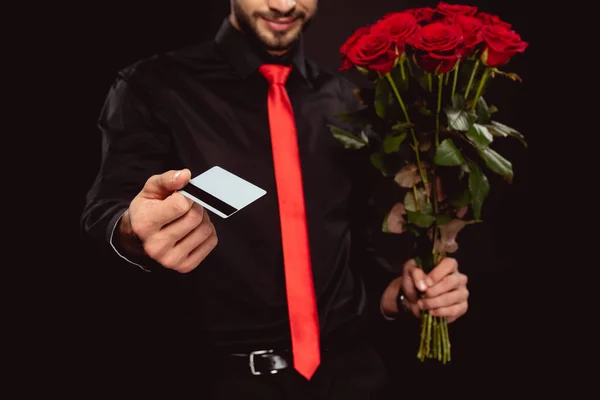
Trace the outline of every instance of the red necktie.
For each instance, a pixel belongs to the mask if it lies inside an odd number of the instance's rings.
[[[273,159],[279,205],[288,309],[289,314],[294,364],[297,371],[309,380],[320,363],[319,323],[314,290],[307,229],[302,178],[294,116],[291,103],[284,85],[290,72],[290,67],[278,65],[263,65],[259,69],[269,83],[268,106]]]

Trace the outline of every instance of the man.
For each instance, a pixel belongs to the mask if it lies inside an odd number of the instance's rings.
[[[335,114],[356,106],[350,82],[322,70],[303,57],[302,33],[317,10],[317,0],[231,0],[231,15],[224,22],[214,41],[142,60],[121,71],[109,93],[98,123],[103,135],[103,157],[99,174],[88,195],[81,223],[87,236],[112,247],[114,254],[146,271],[175,280],[187,301],[177,311],[200,328],[219,365],[214,387],[214,398],[322,398],[369,399],[384,386],[385,369],[366,339],[368,305],[381,317],[394,320],[400,300],[417,317],[423,308],[454,321],[467,311],[466,277],[462,275],[454,259],[446,259],[427,276],[409,259],[399,275],[374,255],[368,244],[368,201],[371,179],[365,154],[343,150],[326,126]],[[220,218],[179,192],[192,178],[214,166],[220,166],[267,191],[265,195],[229,218]],[[294,114],[285,114],[288,97]]]

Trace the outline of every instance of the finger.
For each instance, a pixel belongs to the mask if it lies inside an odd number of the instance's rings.
[[[210,223],[203,223],[193,230],[184,238],[168,251],[166,255],[159,262],[167,268],[180,271],[188,268],[189,266],[187,260],[192,252],[199,246],[210,238],[215,233],[214,226]]]
[[[192,251],[185,260],[183,260],[179,266],[178,271],[182,273],[187,273],[196,268],[212,251],[216,247],[218,243],[218,237],[215,230],[213,230],[212,234]]]
[[[136,225],[133,229],[137,229],[136,233],[139,237],[144,238],[161,230],[174,221],[186,214],[192,207],[196,203],[179,193],[175,192],[162,201],[157,202],[146,207],[144,211],[139,213],[136,219]]]
[[[205,221],[193,230],[185,237],[176,244],[172,249],[182,254],[188,255],[190,253],[197,247],[205,241],[212,235],[215,233],[215,228],[213,224],[207,221]]]
[[[418,297],[418,293],[413,279],[414,270],[419,269],[414,259],[410,259],[404,264],[402,282],[401,286],[405,296],[410,302],[415,303]]]
[[[446,292],[438,296],[431,298],[422,298],[418,300],[419,307],[422,309],[433,310],[450,306],[467,301],[469,294],[468,290],[464,286],[462,288]]]
[[[214,231],[214,227],[207,216],[207,212],[201,205],[199,209],[194,207],[186,214],[179,219],[170,224],[157,235],[153,239],[153,243],[157,246],[161,246],[166,249],[166,253],[160,256],[159,262],[168,268],[175,269],[185,257],[197,247],[200,243],[208,238]]]
[[[404,298],[403,303],[404,307],[412,313],[417,318],[421,316],[421,309],[418,304],[419,303],[412,302],[412,303],[408,301],[408,299]]]
[[[426,290],[425,297],[431,298],[436,297],[446,292],[449,292],[463,286],[467,286],[467,276],[463,274],[457,272],[446,276],[442,280],[435,284],[431,287]]]
[[[162,200],[166,198],[174,192],[184,187],[191,178],[191,171],[188,169],[176,170],[178,171],[173,170],[157,175],[151,176],[146,182],[140,194],[143,198]]]
[[[426,283],[427,278],[428,278],[424,271],[420,268],[416,267],[412,269],[410,275],[412,279],[414,285],[418,290],[422,292],[426,291],[428,287],[428,283]]]
[[[157,236],[168,241],[173,245],[185,237],[196,228],[206,221],[210,222],[207,211],[199,203],[192,202],[191,208],[184,214],[178,218],[164,226]]]
[[[448,322],[451,323],[466,313],[468,309],[468,302],[462,302],[448,307],[438,308],[439,309],[430,310],[429,313],[434,316],[442,317],[446,317]]]
[[[446,257],[427,275],[434,282],[431,286],[441,280],[446,276],[457,271],[458,271],[458,263],[454,258]]]

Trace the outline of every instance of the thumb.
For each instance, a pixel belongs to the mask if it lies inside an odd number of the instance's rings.
[[[148,179],[142,191],[142,196],[149,198],[162,200],[169,196],[174,192],[184,187],[188,183],[191,178],[191,171],[188,169],[184,169],[180,170],[171,170],[159,175],[154,175]]]
[[[423,270],[419,267],[414,259],[409,259],[404,265],[403,271],[402,288],[406,296],[410,302],[416,302],[420,296],[420,292],[424,292],[427,288],[426,283],[426,276]]]

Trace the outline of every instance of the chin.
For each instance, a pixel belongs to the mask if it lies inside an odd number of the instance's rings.
[[[299,38],[302,27],[302,23],[298,21],[286,30],[272,30],[264,21],[260,20],[255,26],[258,36],[264,44],[266,46],[271,49],[283,50],[286,49],[295,43]]]
[[[270,50],[285,50],[289,48],[298,41],[299,37],[299,33],[297,29],[292,29],[292,30],[284,32],[286,33],[278,32],[266,31],[260,32],[260,37],[264,45]]]

